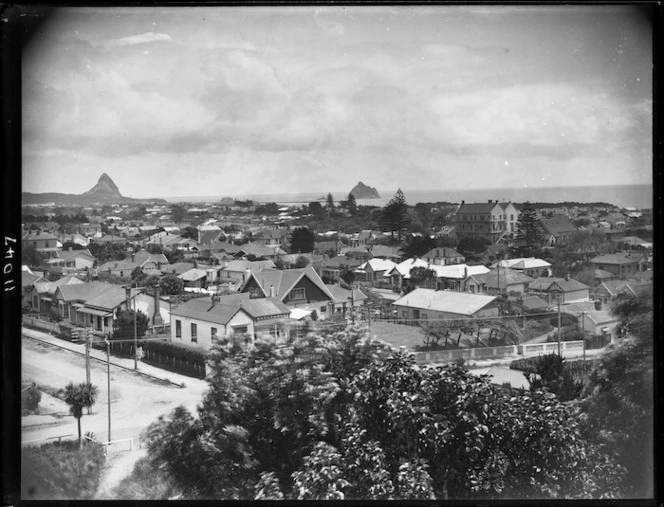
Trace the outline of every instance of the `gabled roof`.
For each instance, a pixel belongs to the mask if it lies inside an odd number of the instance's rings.
[[[278,229],[264,229],[254,234],[254,238],[263,239],[263,240],[272,239],[282,239],[288,236],[291,232],[287,229],[280,228]]]
[[[219,228],[210,230],[201,230],[199,227],[199,233],[198,240],[199,244],[204,245],[208,245],[214,243],[223,233]]]
[[[65,301],[79,301],[86,302],[107,291],[120,286],[115,286],[109,283],[94,281],[73,285],[59,286],[58,291]]]
[[[206,249],[210,250],[210,252],[214,254],[214,253],[223,251],[229,254],[235,254],[242,251],[242,246],[236,245],[229,242],[220,242],[216,241],[208,245]]]
[[[354,300],[356,302],[368,299],[368,297],[358,289],[353,289],[351,294],[351,289],[346,289],[338,285],[334,284],[326,284],[326,286],[333,297],[335,303],[339,303],[350,302]]]
[[[374,258],[360,265],[356,270],[365,271],[369,266],[375,272],[384,271],[388,271],[395,267],[397,264],[390,260],[378,258]]]
[[[415,267],[419,267],[428,268],[430,264],[419,258],[411,258],[403,261],[395,266],[387,272],[386,271],[385,276],[390,276],[391,274],[395,274],[395,271],[399,273],[403,278],[409,278],[411,270]]]
[[[237,295],[220,296],[218,301],[213,304],[210,298],[196,298],[186,302],[171,311],[171,315],[186,317],[202,321],[226,325],[240,310],[253,319],[272,317],[288,317],[291,310],[277,298],[269,298],[251,299],[249,294],[235,294]]]
[[[22,238],[26,241],[53,240],[57,240],[59,239],[55,236],[51,234],[47,233],[39,233],[37,234],[32,234]]]
[[[497,206],[502,212],[503,208],[496,202],[491,202],[489,203],[462,203],[458,209],[456,214],[490,214]]]
[[[57,257],[62,260],[68,260],[80,256],[85,256],[94,259],[94,257],[88,249],[83,249],[75,250],[61,250],[56,253]]]
[[[245,260],[239,259],[241,260],[234,260],[230,261],[227,265],[222,268],[224,271],[235,272],[243,272],[248,269],[252,271],[260,271],[267,268],[275,268],[276,266],[272,260],[252,261]]]
[[[379,257],[383,256],[388,257],[399,257],[399,252],[401,251],[401,247],[395,246],[375,245],[370,248],[371,253],[375,257]]]
[[[75,285],[83,284],[84,282],[78,278],[71,276],[66,276],[56,281],[52,282],[46,281],[40,281],[34,282],[35,290],[39,293],[47,293],[54,294],[59,287]]]
[[[593,291],[593,293],[603,289],[607,291],[610,296],[614,296],[621,292],[630,292],[635,295],[637,294],[627,281],[621,280],[605,280],[598,285]]]
[[[265,246],[257,245],[252,243],[248,243],[241,246],[238,252],[243,252],[247,255],[253,254],[257,257],[266,256],[280,255],[284,255],[287,253],[280,248],[275,246]]]
[[[502,268],[499,270],[497,269],[493,270],[486,274],[485,282],[487,287],[492,288],[506,288],[510,285],[519,284],[527,284],[533,281],[533,278],[529,277],[518,271],[508,268]]]
[[[534,295],[532,296],[524,296],[520,304],[527,310],[533,310],[546,309],[551,305],[539,297]]]
[[[142,260],[149,261],[156,263],[168,264],[168,260],[163,253],[152,253],[148,252],[143,248],[134,254],[134,258],[137,262]]]
[[[435,271],[438,278],[449,278],[463,280],[468,276],[486,274],[491,270],[482,265],[470,266],[463,264],[458,264],[456,265],[450,265],[444,266],[434,265],[430,265],[429,269]]]
[[[541,291],[549,291],[555,283],[563,292],[569,292],[578,290],[589,289],[588,286],[576,280],[570,278],[569,280],[557,277],[540,277],[533,280],[530,284],[530,289]]]
[[[343,256],[337,256],[330,259],[326,259],[313,263],[318,267],[325,269],[325,268],[332,269],[341,269],[345,267],[352,269],[362,264],[362,261],[354,259],[350,259]]]
[[[501,268],[509,268],[517,270],[530,269],[542,268],[543,267],[548,268],[552,265],[546,261],[532,257],[529,258],[519,258],[503,260],[495,263],[491,266],[492,268],[497,267],[499,263]]]
[[[594,278],[599,280],[602,279],[611,279],[615,277],[616,275],[607,271],[599,269],[595,269],[594,272]]]
[[[642,253],[622,252],[617,253],[600,255],[593,258],[590,262],[598,264],[626,264],[638,262],[645,257]]]
[[[452,291],[438,291],[430,289],[418,288],[393,303],[394,305],[421,309],[435,311],[471,316],[496,300],[496,296],[491,296]]]
[[[39,275],[32,274],[25,271],[22,271],[21,276],[21,285],[22,287],[26,287],[32,284],[41,280],[43,280],[43,277]]]
[[[332,295],[313,268],[309,265],[304,268],[289,269],[285,270],[269,269],[265,269],[257,273],[252,272],[247,278],[242,288],[243,291],[252,278],[255,279],[267,298],[270,294],[270,288],[273,287],[276,297],[283,301],[293,288],[302,278],[307,277],[330,299],[334,299]]]
[[[578,229],[566,215],[557,215],[546,219],[541,219],[540,222],[545,231],[555,236],[565,233],[570,233],[578,231]]]
[[[207,277],[207,271],[203,269],[193,268],[177,276],[184,281],[196,281]]]
[[[465,257],[455,250],[451,248],[445,247],[440,248],[435,248],[431,250],[422,256],[424,258],[448,258]]]

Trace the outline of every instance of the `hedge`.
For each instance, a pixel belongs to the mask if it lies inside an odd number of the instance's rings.
[[[142,361],[175,372],[200,378],[205,378],[205,366],[208,355],[208,351],[201,348],[169,341],[157,341],[141,340],[138,345],[143,348],[144,353]]]
[[[105,461],[105,455],[103,446],[97,443],[85,442],[82,450],[79,450],[78,440],[47,443],[37,447],[24,447],[21,452],[21,500],[81,500],[92,499],[95,495],[100,484],[101,474]]]

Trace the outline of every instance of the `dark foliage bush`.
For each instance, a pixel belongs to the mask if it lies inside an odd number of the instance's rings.
[[[34,385],[27,390],[22,392],[21,397],[22,405],[22,409],[30,412],[34,412],[38,407],[38,405],[41,400],[42,394],[40,390]]]
[[[39,447],[28,447],[21,450],[21,500],[80,500],[93,498],[100,483],[101,473],[105,460],[103,445],[87,442],[80,451],[77,440],[45,444]]]

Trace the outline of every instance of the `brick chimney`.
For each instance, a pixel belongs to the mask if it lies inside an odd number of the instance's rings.
[[[277,297],[276,296],[275,289],[273,285],[270,286],[270,291],[269,293],[271,298]]]
[[[154,302],[155,300],[154,309],[153,322],[153,326],[163,325],[163,320],[160,313],[160,297],[159,284],[155,285]]]
[[[602,309],[602,301],[600,300],[594,300],[595,310],[599,310],[598,311]]]
[[[570,280],[570,275],[568,272],[565,276],[565,280],[568,281]]]

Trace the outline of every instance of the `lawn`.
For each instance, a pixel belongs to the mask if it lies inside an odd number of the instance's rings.
[[[403,346],[410,352],[417,352],[416,347],[424,345],[424,334],[419,327],[385,322],[372,322],[371,327],[370,334],[396,348]]]

